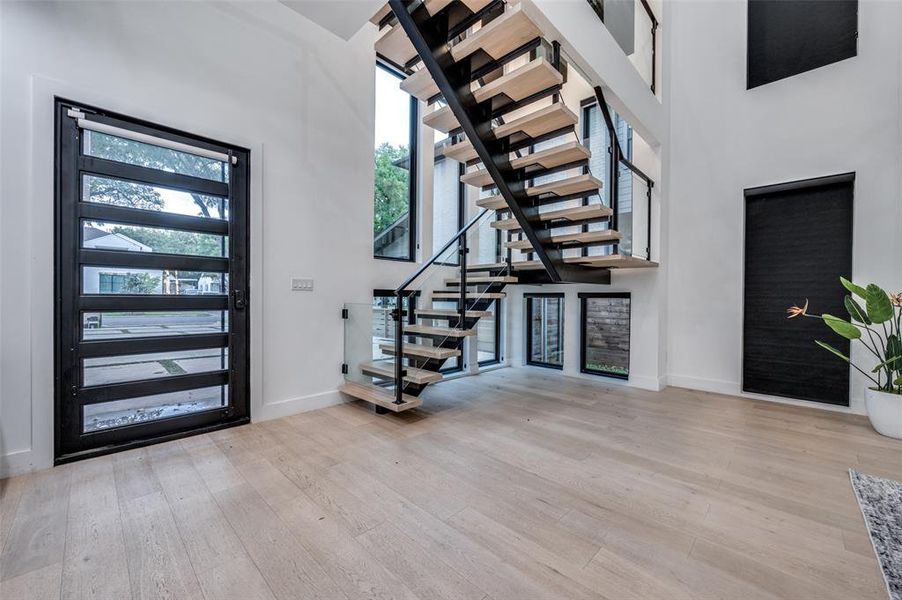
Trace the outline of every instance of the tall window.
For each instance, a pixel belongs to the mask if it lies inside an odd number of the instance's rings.
[[[580,293],[581,309],[581,372],[598,374],[627,379],[629,373],[630,329],[630,319],[631,301],[629,293]]]
[[[374,205],[374,257],[414,261],[416,248],[415,216],[417,175],[416,171],[417,141],[417,103],[415,98],[400,90],[399,83],[402,76],[379,63],[376,68],[375,87],[375,147],[374,152],[375,174]]]
[[[593,152],[588,164],[591,174],[603,182],[601,192],[604,205],[612,206],[612,193],[610,164],[611,156],[608,151],[611,140],[604,118],[596,100],[592,98],[583,102],[582,125],[584,144]],[[621,163],[618,167],[618,229],[623,236],[620,243],[621,250],[625,253],[631,253],[631,238],[633,215],[633,177],[628,168]],[[632,161],[632,130],[628,122],[609,107],[617,137],[626,160]],[[606,254],[610,252],[610,247],[588,248],[588,254]],[[586,226],[591,231],[607,228],[603,223],[596,223]]]
[[[450,137],[436,143],[433,176],[433,215],[432,254],[437,253],[451,237],[455,235],[463,225],[464,214],[463,210],[464,186],[460,181],[462,170],[462,164],[446,158],[440,153],[444,145],[450,143]],[[449,264],[459,264],[459,257],[453,251],[441,260]]]
[[[476,340],[477,346],[478,364],[481,366],[486,366],[498,363],[501,359],[500,354],[500,343],[501,329],[500,312],[502,308],[502,300],[495,300],[495,302],[488,308],[495,313],[490,317],[484,317],[480,319],[477,325],[477,333]]]
[[[563,340],[564,294],[529,294],[525,296],[527,321],[526,325],[527,357],[527,364],[546,367],[561,369],[563,365]]]

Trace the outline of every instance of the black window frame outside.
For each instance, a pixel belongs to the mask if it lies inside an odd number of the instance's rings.
[[[629,379],[630,370],[629,359],[628,360],[626,375],[618,373],[594,369],[587,368],[587,300],[594,298],[625,298],[629,300],[629,317],[627,326],[629,338],[629,344],[631,349],[631,323],[632,301],[630,292],[587,292],[578,294],[580,301],[580,372],[593,375],[608,377],[625,381]]]
[[[489,307],[494,307],[495,311],[494,320],[494,357],[490,359],[478,361],[478,334],[473,337],[477,345],[476,354],[478,367],[485,367],[500,364],[503,360],[503,354],[501,351],[501,318],[504,300],[500,299],[496,299]]]
[[[250,422],[250,288],[250,150],[237,146],[57,96],[54,100],[54,298],[54,465],[60,464],[213,431]],[[219,182],[83,154],[83,134],[69,110],[83,112],[89,121],[232,156],[235,160],[228,182]],[[82,266],[92,264],[85,257],[90,253],[121,266],[156,264],[208,265],[215,271],[226,262],[230,294],[211,296],[104,295],[83,293]],[[111,212],[130,213],[122,222],[229,235],[230,251],[225,259],[184,255],[85,250],[82,246],[81,221],[87,218],[107,218]],[[146,215],[146,211],[86,203],[81,200],[82,175],[96,175],[229,198],[229,220],[199,222],[198,218],[170,213]],[[82,339],[82,313],[115,310],[183,310],[199,308],[228,311],[228,332],[194,336],[133,338],[88,342]],[[84,386],[81,374],[83,359],[87,357],[209,347],[228,348],[229,366],[222,370],[113,384]],[[229,402],[222,407],[94,431],[83,431],[84,406],[151,395],[227,384]]]
[[[847,54],[838,54],[828,61],[799,70],[795,70],[771,79],[756,81],[752,80],[753,70],[751,46],[752,40],[752,31],[754,27],[755,11],[753,5],[756,0],[747,0],[746,15],[746,59],[745,63],[746,71],[746,92],[763,86],[775,83],[847,60],[855,58],[859,55],[859,36],[861,28],[860,2],[853,0],[855,4],[855,29],[853,37],[854,41],[854,50]],[[820,8],[816,2],[809,2],[810,6],[806,7],[809,11],[815,11]],[[811,23],[806,24],[811,28]]]
[[[374,259],[401,262],[416,262],[419,245],[418,241],[417,210],[420,184],[418,168],[419,158],[419,106],[417,98],[411,95],[410,100],[409,133],[410,137],[409,144],[409,152],[410,156],[409,165],[409,215],[408,220],[409,226],[408,253],[407,257],[401,257],[383,256],[376,254],[374,248],[373,255]],[[382,69],[401,80],[405,79],[408,75],[400,71],[384,58],[377,56],[376,67]]]
[[[565,298],[565,293],[524,293],[525,309],[525,322],[526,320],[525,332],[526,364],[530,366],[535,366],[558,370],[563,370],[564,356],[564,338],[565,332],[562,322],[560,328],[561,350],[561,365],[531,360],[532,352],[532,321],[531,317],[532,311],[532,302],[534,299],[551,298],[556,298],[564,302]],[[561,311],[562,317],[565,312],[565,306]]]

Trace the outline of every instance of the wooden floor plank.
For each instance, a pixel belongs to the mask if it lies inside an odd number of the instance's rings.
[[[0,556],[0,582],[49,566],[62,563],[64,552],[67,523],[68,503],[72,470],[69,465],[55,469],[47,470],[32,475],[21,496]]]
[[[132,598],[124,537],[112,458],[107,456],[85,461],[72,466],[72,477],[61,591],[61,598],[70,600],[117,598]]]
[[[252,486],[247,483],[220,491],[215,494],[217,502],[224,512],[256,565],[262,574],[276,598],[280,600],[291,600],[302,598],[329,600],[348,598],[339,589],[334,582],[322,569],[299,541],[295,538]]]
[[[131,585],[132,598],[136,600],[164,598],[198,598],[201,594],[199,584],[168,504],[162,492],[156,491],[127,501],[121,500],[125,546]]]
[[[657,393],[535,369],[504,369],[429,386],[422,407],[400,414],[379,415],[357,402],[104,457],[4,481],[0,486],[0,594],[4,598],[374,598],[491,600],[580,598],[621,599],[758,598],[885,599],[882,578],[847,476],[849,466],[893,478],[902,478],[902,443],[873,433],[865,418],[673,388]]]

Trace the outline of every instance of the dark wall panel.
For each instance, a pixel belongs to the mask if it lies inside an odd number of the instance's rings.
[[[745,288],[744,295],[743,391],[844,405],[849,405],[849,365],[814,344],[815,338],[827,342],[845,354],[849,352],[849,342],[835,334],[819,320],[799,317],[788,321],[785,309],[792,305],[802,305],[808,298],[811,312],[846,316],[843,300],[846,294],[839,281],[840,276],[850,277],[852,264],[852,209],[853,183],[850,175],[780,188],[746,190]]]
[[[857,52],[858,0],[748,0],[747,88],[749,89],[840,61],[855,56]]]

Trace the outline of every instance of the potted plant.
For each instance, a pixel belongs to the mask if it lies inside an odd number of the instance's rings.
[[[884,435],[902,439],[902,293],[888,294],[876,284],[861,287],[844,278],[840,278],[842,285],[851,293],[845,297],[844,304],[849,316],[848,320],[829,314],[808,314],[808,300],[803,307],[793,306],[788,309],[788,318],[803,317],[822,319],[829,328],[846,339],[859,341],[874,357],[875,366],[868,372],[854,363],[837,349],[822,341],[815,343],[846,362],[874,383],[865,390],[866,406],[869,418],[875,430]]]

